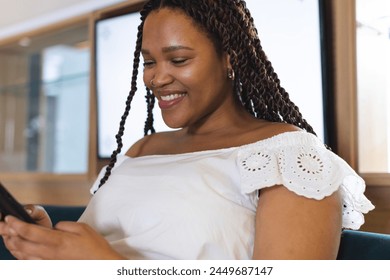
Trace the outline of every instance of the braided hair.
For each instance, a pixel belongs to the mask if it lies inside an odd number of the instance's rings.
[[[117,156],[121,151],[123,145],[122,140],[125,122],[131,108],[131,102],[137,89],[136,83],[139,65],[144,22],[147,17],[152,11],[164,8],[176,9],[182,11],[194,21],[195,25],[207,35],[213,43],[216,50],[220,54],[224,52],[228,54],[235,77],[234,82],[234,91],[237,99],[248,112],[257,118],[277,122],[292,124],[309,132],[315,134],[313,129],[302,116],[297,106],[290,100],[289,95],[284,88],[280,85],[280,81],[265,53],[261,45],[253,19],[244,0],[149,0],[140,12],[141,20],[138,30],[133,67],[131,89],[127,98],[125,111],[121,119],[119,131],[116,136],[117,148],[112,154],[110,162],[106,169],[104,177],[100,181],[99,188],[106,182],[117,160]],[[154,133],[153,120],[153,110],[155,98],[147,87],[146,101],[147,105],[147,118],[145,125],[144,134]]]

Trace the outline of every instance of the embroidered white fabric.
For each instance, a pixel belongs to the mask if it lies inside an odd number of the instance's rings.
[[[93,196],[86,210],[80,218],[80,222],[85,222],[104,236],[113,248],[128,259],[251,259],[254,249],[256,213],[259,189],[281,184],[297,194],[316,199],[321,199],[340,188],[344,199],[343,228],[357,229],[364,221],[363,214],[374,208],[363,194],[365,187],[363,180],[340,158],[329,150],[313,135],[306,132],[287,132],[273,137],[243,146],[181,154],[144,156],[133,158],[120,155],[109,179]],[[104,172],[104,168],[90,191],[94,193]]]
[[[375,208],[364,195],[365,184],[362,178],[341,158],[326,148],[318,138],[308,133],[293,132],[283,134],[243,147],[239,152],[238,161],[242,182],[242,188],[248,193],[267,187],[278,185],[282,185],[299,195],[319,200],[330,195],[340,187],[343,199],[343,228],[358,229],[364,222],[363,214]]]

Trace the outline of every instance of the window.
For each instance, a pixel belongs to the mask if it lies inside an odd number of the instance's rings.
[[[358,124],[359,172],[366,173],[390,173],[390,63],[390,2],[387,0],[356,0],[357,69]]]
[[[44,32],[40,35],[31,36],[22,38],[17,42],[0,46],[0,173],[25,172],[73,173],[85,173],[88,168],[89,98],[89,67],[88,28],[86,24],[80,24],[51,32]]]

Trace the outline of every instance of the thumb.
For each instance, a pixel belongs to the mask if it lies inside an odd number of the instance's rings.
[[[35,205],[29,204],[24,206],[27,212],[37,223],[47,227],[52,227],[52,224],[48,214],[45,209],[41,206],[39,205]]]

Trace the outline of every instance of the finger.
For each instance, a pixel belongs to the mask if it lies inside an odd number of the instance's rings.
[[[37,260],[42,259],[41,254],[44,253],[45,246],[40,244],[38,244],[31,242],[19,237],[12,237],[7,239],[5,242],[7,248],[14,257],[21,260]]]
[[[4,232],[4,236],[16,236],[18,235],[15,230],[12,229],[6,221],[4,224],[4,226],[2,230]],[[8,215],[5,219],[5,221],[9,220],[7,219]]]
[[[23,260],[25,259],[23,254],[21,252],[14,250],[9,250],[12,255],[17,259],[19,260]]]
[[[11,252],[10,252],[16,259],[21,260],[44,260],[40,257],[34,256],[29,256],[17,251],[13,251]]]
[[[5,219],[6,223],[8,226],[8,233],[12,236],[18,236],[26,240],[39,243],[49,242],[56,241],[53,239],[48,239],[47,237],[49,232],[53,231],[48,228],[37,225],[24,222],[12,216],[7,216]]]
[[[11,252],[12,248],[11,248],[9,243],[10,237],[11,236],[4,236],[3,239],[4,244],[7,249]]]
[[[8,227],[6,223],[4,222],[0,222],[0,235],[3,236],[8,235]]]
[[[7,222],[9,223],[9,227],[17,233],[7,240],[7,245],[12,251],[16,252],[18,258],[23,259],[62,259],[65,251],[70,251],[65,254],[66,258],[80,258],[81,254],[74,256],[74,250],[69,248],[78,248],[81,246],[74,246],[71,244],[80,244],[80,235],[69,232],[58,230],[49,229],[44,227],[23,222],[12,216],[7,216]],[[63,222],[63,226],[76,232],[82,232],[84,225],[78,225],[74,222]]]
[[[75,234],[80,234],[84,232],[92,230],[87,224],[83,223],[68,221],[62,221],[58,223],[57,223],[55,227],[55,229]]]
[[[48,214],[44,208],[43,206],[29,204],[24,207],[26,210],[30,215],[37,223],[48,227],[52,227],[52,224],[50,219],[49,218]]]
[[[35,209],[35,205],[29,204],[27,205],[25,205],[24,208],[29,215],[31,216]]]

